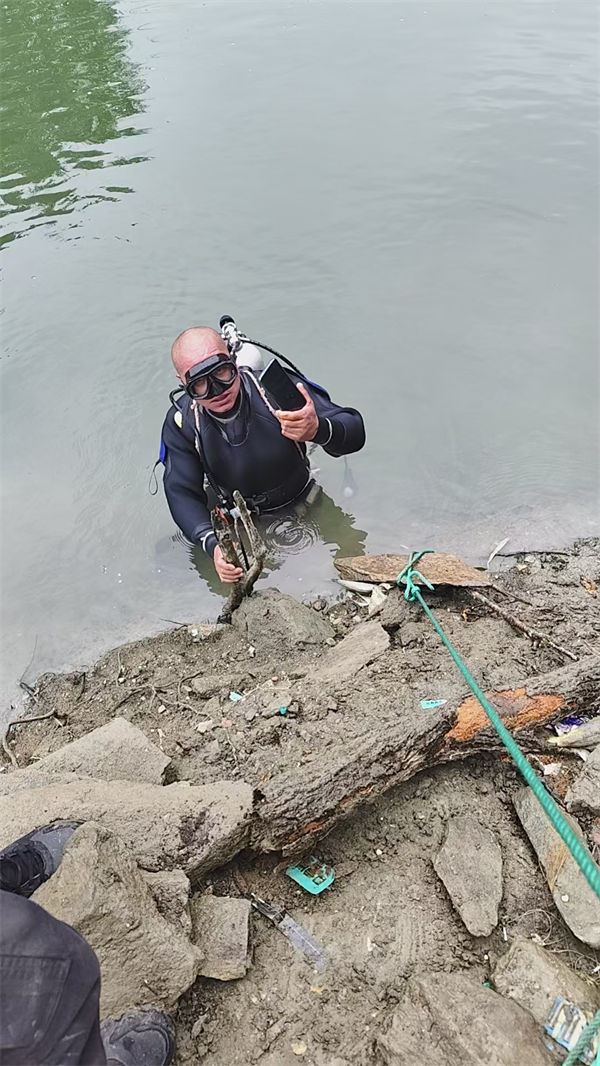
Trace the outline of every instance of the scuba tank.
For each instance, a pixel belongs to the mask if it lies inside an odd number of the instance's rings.
[[[257,377],[264,371],[264,360],[258,346],[238,331],[236,324],[231,316],[223,315],[220,320],[219,324],[222,336],[225,340],[230,354],[235,360],[238,366],[250,369]]]

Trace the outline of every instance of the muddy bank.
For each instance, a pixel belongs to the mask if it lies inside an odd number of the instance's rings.
[[[252,1062],[275,1066],[301,1061],[321,1066],[402,1061],[385,1034],[411,980],[426,975],[465,972],[482,984],[518,936],[532,937],[584,975],[592,975],[600,960],[597,951],[574,936],[560,914],[512,803],[520,784],[509,760],[485,752],[453,763],[440,756],[439,738],[454,727],[466,686],[422,611],[393,589],[377,618],[366,621],[366,609],[344,593],[336,603],[317,602],[308,610],[275,593],[258,594],[240,608],[230,628],[197,623],[114,650],[86,673],[41,677],[26,713],[53,716],[12,730],[9,743],[19,767],[25,768],[119,716],[140,729],[169,760],[165,780],[204,788],[225,780],[248,784],[254,791],[253,821],[236,861],[253,893],[286,907],[327,953],[328,968],[318,976],[266,919],[252,915],[253,953],[247,976],[227,983],[201,976],[179,1002],[179,1063],[205,1062],[210,1066]],[[534,643],[459,590],[426,595],[445,629],[483,689],[505,692],[553,678],[593,663],[600,652],[600,541],[585,541],[568,552],[535,554],[494,560],[494,599],[576,657],[579,663],[547,646]],[[488,936],[471,934],[433,866],[451,821],[459,816],[470,817],[493,833],[502,858],[501,896],[496,924]],[[336,869],[336,882],[320,897],[312,899],[283,874],[281,848],[301,851],[305,844]],[[537,768],[558,764],[545,780],[561,799],[583,766],[576,753],[549,749],[546,730],[527,725],[527,747]],[[239,896],[231,864],[197,878],[193,891]],[[600,839],[592,811],[578,815],[593,853]],[[413,752],[428,714],[432,731],[414,764],[402,753]],[[383,770],[368,766],[369,755],[379,743]],[[421,700],[449,701],[435,712],[421,709]],[[369,788],[351,791],[368,771]],[[316,810],[325,815],[316,827],[310,816]],[[5,758],[5,776],[15,771]]]

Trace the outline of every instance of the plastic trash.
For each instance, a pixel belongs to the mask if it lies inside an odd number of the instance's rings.
[[[335,876],[334,868],[321,863],[316,857],[312,856],[307,860],[291,866],[286,869],[286,874],[301,887],[312,895],[319,895],[333,883]]]

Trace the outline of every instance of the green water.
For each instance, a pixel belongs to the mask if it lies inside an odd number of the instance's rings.
[[[593,6],[586,2],[304,2],[140,0],[9,0],[2,5],[2,121],[0,192],[3,230],[2,405],[3,716],[20,674],[84,663],[112,644],[163,629],[166,621],[214,617],[219,603],[174,531],[164,500],[146,490],[173,379],[168,356],[171,341],[184,327],[233,313],[245,331],[279,348],[366,418],[368,444],[348,467],[315,453],[328,501],[303,525],[282,519],[274,523],[268,583],[304,596],[333,591],[331,555],[365,545],[370,552],[432,545],[480,561],[506,535],[512,548],[562,543],[598,529],[598,31]]]

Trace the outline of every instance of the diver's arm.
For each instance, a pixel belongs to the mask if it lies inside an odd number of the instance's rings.
[[[319,421],[318,430],[312,439],[334,458],[359,451],[364,445],[366,437],[364,425],[362,417],[356,409],[348,407],[340,407],[334,403],[321,392],[311,387],[310,383],[305,383],[314,405]]]
[[[204,487],[204,469],[194,445],[175,424],[172,409],[165,419],[162,432],[162,440],[164,447],[164,471],[163,484],[168,504],[172,517],[187,539],[202,546],[209,556],[213,558],[217,541],[213,531]]]

